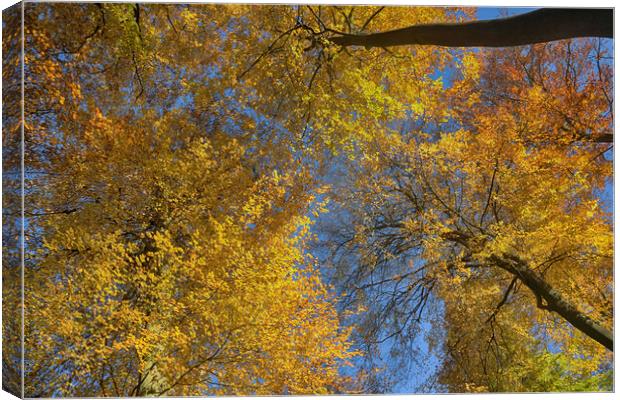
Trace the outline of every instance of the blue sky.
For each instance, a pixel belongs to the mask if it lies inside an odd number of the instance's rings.
[[[481,20],[493,19],[501,16],[502,10],[508,13],[508,15],[515,15],[524,13],[532,11],[538,8],[526,7],[500,8],[494,7],[479,7],[477,10],[477,18]]]

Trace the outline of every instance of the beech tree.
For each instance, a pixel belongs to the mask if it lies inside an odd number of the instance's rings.
[[[585,387],[596,390],[607,388],[612,348],[612,223],[602,194],[608,187],[612,164],[606,157],[612,137],[612,68],[600,40],[574,40],[491,52],[430,46],[357,48],[341,41],[357,39],[357,32],[384,32],[397,26],[456,27],[473,17],[473,9],[385,7],[26,3],[25,7],[24,122],[14,110],[3,114],[5,146],[5,211],[3,272],[12,279],[3,286],[11,308],[19,304],[20,128],[24,129],[25,194],[25,392],[27,396],[90,396],[335,393],[387,390],[371,362],[382,339],[420,335],[426,312],[434,315],[427,340],[444,363],[436,378],[452,391],[566,389],[589,377]],[[4,368],[15,392],[20,374],[20,325],[4,324]],[[337,236],[345,236],[330,259],[314,252],[315,234],[328,234],[316,220],[339,221]],[[18,13],[6,14],[3,48],[14,49],[20,38]],[[9,50],[3,61],[5,83],[19,76],[19,59]],[[20,86],[3,85],[4,103],[20,104]],[[398,343],[400,354],[413,358],[405,343]],[[562,377],[558,386],[548,385],[548,376]],[[560,355],[543,350],[544,346],[560,349]]]
[[[371,326],[379,333],[378,340],[410,332],[410,325],[420,322],[434,292],[442,302],[444,322],[435,322],[430,341],[445,342],[446,358],[444,382],[455,390],[504,390],[512,363],[547,340],[563,348],[563,354],[589,354],[580,368],[584,377],[609,365],[613,343],[611,312],[612,278],[612,228],[610,215],[601,194],[611,178],[611,161],[602,156],[612,148],[598,139],[611,130],[610,66],[602,64],[600,41],[558,43],[526,49],[512,49],[469,57],[470,73],[445,92],[445,102],[451,102],[453,111],[444,127],[448,132],[420,123],[380,135],[365,150],[359,177],[343,185],[341,202],[358,223],[344,234],[336,253],[353,253],[356,263],[344,257],[343,276],[355,276],[349,287],[352,292],[364,292],[372,313]]]
[[[321,281],[318,266],[306,249],[313,212],[322,212],[317,196],[322,192],[309,166],[301,164],[287,141],[275,142],[276,136],[257,139],[259,118],[248,114],[248,109],[225,95],[235,70],[226,78],[204,77],[200,87],[192,86],[193,76],[176,83],[168,74],[205,74],[203,62],[211,63],[219,57],[219,49],[195,61],[194,69],[183,70],[176,56],[189,57],[186,42],[176,54],[173,41],[156,42],[158,31],[141,25],[135,5],[60,5],[26,5],[26,99],[24,129],[26,139],[27,217],[25,265],[25,395],[30,396],[131,396],[225,394],[270,394],[321,393],[355,391],[355,378],[340,375],[340,368],[356,355],[347,339],[351,329],[340,325],[331,290]],[[191,106],[183,107],[176,101],[181,96],[195,96]],[[20,359],[7,358],[3,359],[6,366],[20,365]],[[10,298],[20,299],[13,285]],[[216,37],[218,26],[205,36]],[[194,14],[175,16],[192,20]],[[168,7],[154,8],[165,13]]]
[[[338,365],[354,354],[348,352],[348,329],[341,329],[326,287],[320,282],[314,261],[303,253],[309,222],[306,216],[314,195],[307,189],[308,172],[284,172],[254,177],[245,149],[239,141],[214,131],[207,137],[178,112],[156,118],[150,114],[134,121],[113,120],[93,110],[80,127],[78,137],[68,136],[60,139],[67,156],[45,181],[46,198],[38,203],[39,210],[30,217],[40,219],[41,243],[29,261],[32,266],[26,270],[27,356],[34,369],[28,371],[28,394],[71,395],[137,396],[173,394],[322,393],[332,390],[346,390],[345,379],[338,376]]]

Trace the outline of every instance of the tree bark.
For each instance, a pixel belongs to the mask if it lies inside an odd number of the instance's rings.
[[[406,45],[433,45],[451,47],[506,47],[524,45],[580,37],[600,37],[613,38],[613,9],[575,9],[546,8],[507,18],[462,23],[415,25],[401,29],[370,34],[351,34],[333,37],[331,41],[342,46],[384,47]]]
[[[549,311],[556,312],[577,329],[604,346],[611,351],[613,351],[613,333],[592,319],[582,312],[573,304],[563,298],[561,294],[554,289],[536,272],[529,268],[525,262],[519,258],[511,255],[504,255],[503,257],[493,256],[490,261],[501,268],[511,273],[515,276],[534,293],[537,299],[538,307]]]

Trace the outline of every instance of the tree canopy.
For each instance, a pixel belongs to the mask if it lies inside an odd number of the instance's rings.
[[[20,8],[3,12],[3,237],[4,311],[3,374],[4,388],[18,394],[22,355],[26,396],[113,396],[362,393],[392,391],[399,375],[433,358],[437,360],[432,379],[418,390],[459,392],[611,390],[613,356],[613,227],[610,201],[613,135],[613,63],[607,39],[580,36],[609,36],[606,30],[541,38],[554,42],[500,49],[445,48],[437,45],[388,47],[395,43],[363,42],[401,27],[476,26],[474,9],[415,7],[114,4],[110,3],[28,3],[24,5],[24,118],[20,114]],[[21,351],[21,262],[24,266],[24,355]],[[591,15],[590,11],[572,11],[569,15]]]

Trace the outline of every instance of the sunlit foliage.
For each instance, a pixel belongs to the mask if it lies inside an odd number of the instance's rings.
[[[439,364],[429,391],[492,391],[610,390],[612,354],[607,348],[613,322],[613,239],[609,200],[611,170],[612,74],[604,40],[578,40],[492,51],[425,46],[369,49],[337,46],[329,39],[339,34],[382,31],[419,23],[463,21],[475,15],[471,9],[395,7],[26,3],[25,9],[24,102],[25,207],[25,396],[91,396],[352,393],[390,391],[401,364],[424,356],[411,342],[422,339]],[[18,282],[19,115],[4,112],[5,211],[3,272]],[[19,326],[5,323],[3,369],[9,378],[19,376]],[[4,82],[16,79],[17,14],[6,14]],[[4,86],[4,104],[20,104],[18,86]],[[385,342],[392,346],[391,363],[378,363]],[[2,290],[14,301],[20,295],[18,286],[8,283]],[[330,252],[316,250],[316,235],[324,239]]]

